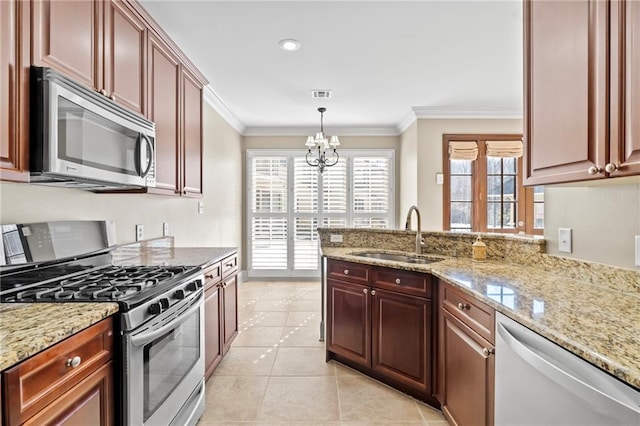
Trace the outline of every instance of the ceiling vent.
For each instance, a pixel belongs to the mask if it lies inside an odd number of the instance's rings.
[[[312,98],[317,99],[327,99],[331,98],[331,90],[312,90]]]

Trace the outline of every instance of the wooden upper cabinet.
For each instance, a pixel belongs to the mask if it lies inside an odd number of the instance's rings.
[[[612,25],[611,29],[612,37],[611,59],[612,65],[617,65],[617,69],[613,70],[611,76],[611,149],[609,167],[611,176],[640,175],[640,2],[628,0],[611,2]]]
[[[33,65],[51,67],[80,83],[97,90],[101,90],[103,77],[102,60],[103,52],[102,48],[103,14],[102,3],[97,1],[37,0],[32,2],[32,61]]]
[[[148,44],[149,56],[148,60],[149,106],[148,117],[156,124],[156,187],[149,191],[152,192],[173,195],[180,193],[180,171],[178,167],[178,161],[180,157],[179,112],[180,100],[179,95],[180,63],[178,59],[164,42],[153,34],[149,34]]]
[[[0,1],[0,175],[2,180],[23,181],[29,181],[28,168],[28,94],[25,90],[28,86],[28,51],[29,45],[17,41],[21,39],[19,31],[29,31],[29,27],[23,24],[29,20],[29,3],[14,0]]]
[[[202,84],[190,73],[185,69],[182,70],[182,116],[183,132],[182,136],[183,170],[182,176],[183,180],[182,191],[183,195],[202,195],[202,162],[203,158],[202,133]]]
[[[607,4],[601,1],[559,1],[549,2],[526,0],[524,4],[525,74],[525,111],[524,134],[526,145],[525,162],[526,184],[530,185],[584,180],[605,177],[604,173],[589,174],[589,168],[604,167],[608,142],[607,123],[607,45],[608,41]]]
[[[549,2],[526,0],[524,5],[525,75],[525,185],[532,185],[578,181],[640,174],[640,53],[640,4],[635,1],[607,1],[593,0]]]
[[[140,114],[146,114],[146,57],[147,27],[140,17],[120,0],[109,0],[105,5],[104,22],[105,26],[104,37],[105,56],[104,67],[104,88],[107,94],[118,103]]]

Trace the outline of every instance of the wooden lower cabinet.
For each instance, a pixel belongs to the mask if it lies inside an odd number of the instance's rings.
[[[238,334],[238,316],[237,301],[238,287],[237,274],[233,274],[223,279],[221,289],[222,293],[221,297],[222,301],[221,318],[224,318],[222,329],[223,354],[227,354],[232,342]]]
[[[431,337],[432,317],[431,301],[427,299],[405,295],[379,289],[375,289],[370,292],[373,306],[372,337],[372,368],[377,371],[415,389],[419,392],[426,393],[431,391]]]
[[[210,377],[222,358],[223,352],[223,347],[221,339],[220,326],[220,310],[221,302],[220,295],[221,291],[217,283],[212,285],[205,290],[204,309],[205,323],[204,327],[205,331],[205,379]]]
[[[114,425],[113,359],[113,349],[114,339],[112,318],[110,317],[33,356],[2,373],[3,425],[16,425],[25,424]]]
[[[342,356],[363,366],[371,367],[371,301],[369,297],[369,287],[328,279],[327,318],[327,350]]]

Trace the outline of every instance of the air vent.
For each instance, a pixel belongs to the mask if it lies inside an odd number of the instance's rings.
[[[312,90],[312,98],[317,99],[327,99],[331,97],[331,90]]]

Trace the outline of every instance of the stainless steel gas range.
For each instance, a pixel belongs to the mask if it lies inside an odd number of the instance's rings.
[[[115,380],[120,383],[119,422],[126,425],[180,425],[195,424],[204,410],[203,275],[199,266],[120,266],[113,263],[111,251],[114,247],[113,224],[101,221],[72,221],[26,224],[2,225],[3,263],[0,267],[0,303],[77,302],[117,302],[119,306],[120,361],[119,376]]]

